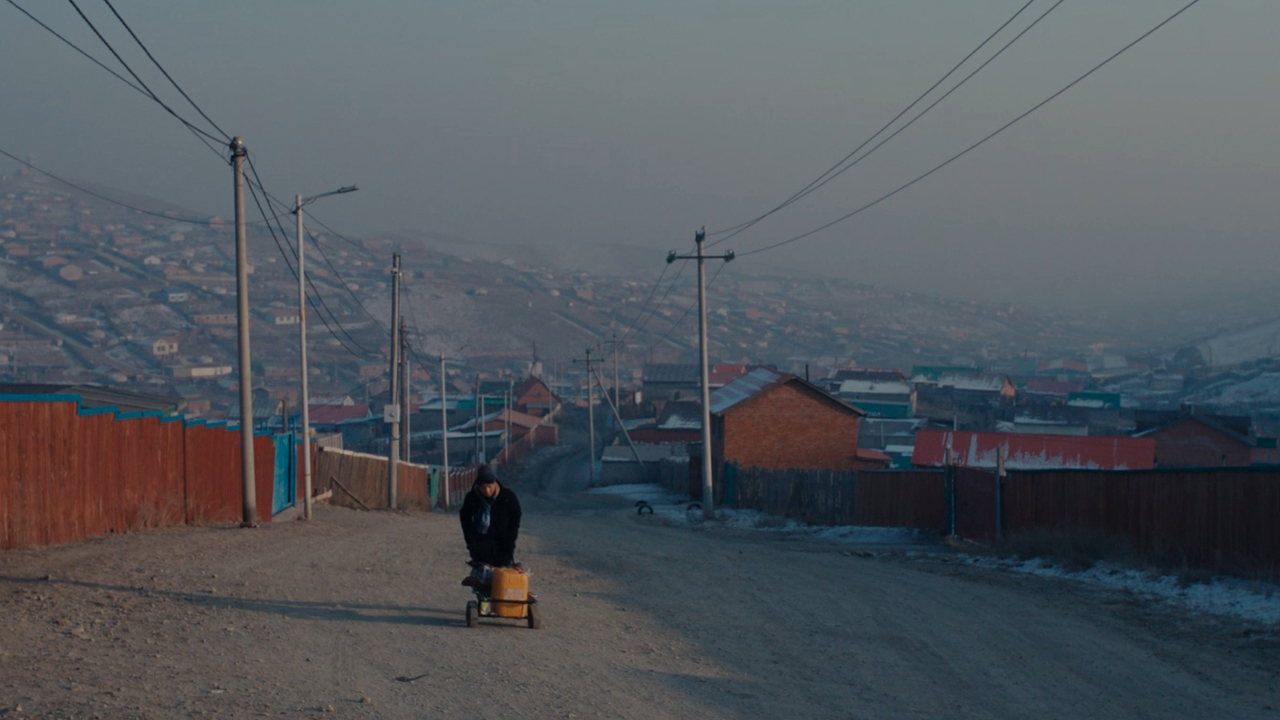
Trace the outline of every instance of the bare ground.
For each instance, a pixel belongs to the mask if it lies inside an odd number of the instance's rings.
[[[625,500],[578,494],[587,470],[581,458],[562,454],[533,463],[516,487],[527,509],[519,556],[530,569],[546,627],[535,632],[508,620],[464,627],[463,551],[454,515],[370,513],[320,507],[313,522],[282,522],[251,531],[220,527],[151,531],[0,555],[0,717],[172,718],[181,717],[558,718],[1280,718],[1280,645],[1274,628],[1251,628],[1195,617],[1069,583],[964,567],[948,562],[848,555],[849,547],[759,533],[669,527],[635,515]]]

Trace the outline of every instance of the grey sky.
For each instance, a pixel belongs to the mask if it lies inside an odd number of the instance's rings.
[[[276,194],[311,193],[358,181],[363,192],[317,206],[316,213],[353,233],[412,227],[490,242],[599,242],[652,246],[656,273],[664,250],[687,243],[698,224],[714,229],[740,222],[780,201],[849,151],[928,86],[1022,4],[1023,0],[837,2],[764,0],[473,2],[171,2],[117,0],[116,5],[170,71],[224,129],[243,136]],[[787,250],[742,260],[741,270],[799,266],[917,290],[1049,304],[1132,303],[1270,283],[1277,261],[1280,89],[1280,2],[1205,0],[1166,28],[1008,133],[887,203]],[[0,5],[0,148],[31,154],[49,169],[228,215],[231,173],[165,113],[60,44],[6,5]],[[924,119],[838,181],[726,245],[741,251],[816,226],[891,189],[950,156],[1037,102],[1184,4],[1186,0],[1068,0],[1008,52]],[[109,57],[67,3],[18,1],[102,59]],[[164,85],[97,0],[83,6],[155,89]],[[1016,27],[1048,8],[1052,0],[1036,0]]]

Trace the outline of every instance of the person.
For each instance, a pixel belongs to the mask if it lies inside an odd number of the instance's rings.
[[[481,465],[471,491],[465,497],[460,513],[462,531],[473,569],[472,575],[463,581],[463,585],[486,584],[493,567],[510,567],[515,565],[514,553],[522,515],[520,504],[514,492],[502,486],[488,465]]]

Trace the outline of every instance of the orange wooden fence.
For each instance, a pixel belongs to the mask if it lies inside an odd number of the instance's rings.
[[[0,549],[63,543],[103,533],[208,521],[233,521],[241,518],[240,434],[219,424],[189,423],[178,417],[162,417],[156,412],[119,413],[110,408],[83,409],[74,395],[39,396],[0,396]],[[256,437],[254,448],[258,514],[261,521],[270,521],[274,456],[272,437]]]

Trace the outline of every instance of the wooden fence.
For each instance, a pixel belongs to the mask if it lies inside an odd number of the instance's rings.
[[[188,422],[179,417],[163,417],[157,412],[118,413],[112,408],[81,409],[77,395],[12,395],[0,397],[0,550],[62,543],[104,533],[208,521],[233,521],[241,518],[242,501],[239,433],[219,424]],[[272,437],[254,438],[258,519],[269,522],[275,461]]]
[[[331,490],[330,504],[365,510],[384,509],[388,508],[387,473],[387,457],[324,447],[317,453],[313,480],[318,494]],[[440,468],[398,461],[397,469],[397,504],[400,509],[412,508],[429,509],[446,506],[439,479]],[[473,485],[477,469],[473,467],[466,469],[452,469],[445,489],[448,495],[448,506],[457,507]]]
[[[1079,531],[1126,538],[1139,556],[1155,562],[1275,576],[1280,572],[1280,468],[1220,468],[1180,470],[1098,471],[1065,470],[1017,471],[998,482],[994,472],[959,466],[943,470],[902,470],[841,472],[750,468],[726,473],[726,487],[716,487],[734,505],[823,525],[868,525],[934,529],[984,543],[1037,531]]]
[[[1138,554],[1156,561],[1220,570],[1240,570],[1274,576],[1280,571],[1280,470],[1272,468],[1217,468],[1188,470],[1112,471],[1033,471],[1012,473],[1003,485],[1003,528],[1010,535],[1038,530],[1081,530],[1127,538]]]
[[[807,523],[825,525],[858,525],[942,529],[945,515],[944,471],[933,470],[883,471],[775,470],[748,468],[730,474],[732,487],[726,489],[737,507],[758,510],[765,513],[795,518]]]

